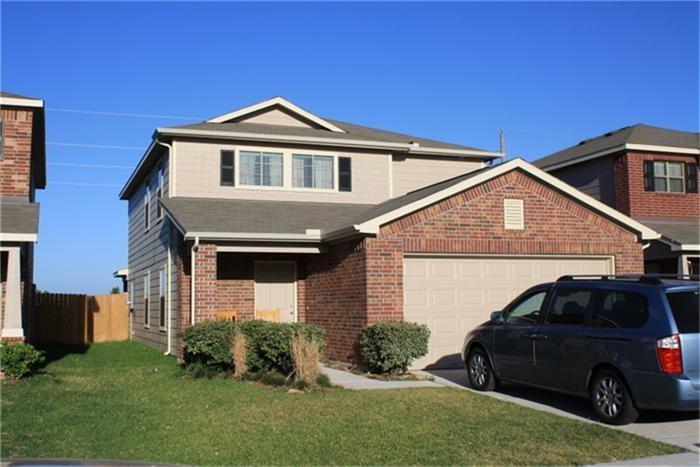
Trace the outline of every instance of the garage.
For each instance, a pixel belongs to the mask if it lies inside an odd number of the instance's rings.
[[[427,325],[431,332],[428,354],[414,363],[414,368],[438,368],[461,366],[459,355],[465,334],[475,326],[488,319],[492,311],[500,310],[514,298],[529,287],[542,282],[552,281],[565,274],[614,274],[614,258],[607,256],[454,256],[418,255],[404,257],[404,320]]]

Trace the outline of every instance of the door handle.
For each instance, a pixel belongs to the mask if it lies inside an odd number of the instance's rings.
[[[549,337],[543,334],[537,333],[532,332],[534,333],[527,333],[523,336],[532,340],[547,340],[548,338]]]

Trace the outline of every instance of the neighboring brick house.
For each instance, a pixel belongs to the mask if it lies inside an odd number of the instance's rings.
[[[4,341],[20,341],[31,337],[35,287],[33,281],[34,244],[37,240],[38,228],[39,206],[35,201],[35,190],[45,188],[46,180],[45,161],[44,106],[43,100],[0,91],[0,305],[1,327],[0,338]]]
[[[639,273],[643,266],[642,244],[659,234],[519,159],[498,164],[502,154],[317,117],[282,98],[274,98],[197,124],[157,129],[150,146],[120,194],[129,203],[129,284],[132,338],[175,355],[182,349],[176,334],[197,321],[235,315],[238,320],[258,318],[315,323],[325,327],[328,359],[356,361],[359,332],[368,324],[386,320],[408,320],[427,324],[431,328],[430,352],[417,366],[452,364],[466,331],[530,286],[566,274]]]
[[[650,243],[645,249],[645,268],[647,273],[700,274],[700,196],[698,192],[698,160],[700,153],[700,134],[654,127],[640,124],[623,128],[582,142],[576,145],[535,161],[535,165],[662,234],[661,239]]]

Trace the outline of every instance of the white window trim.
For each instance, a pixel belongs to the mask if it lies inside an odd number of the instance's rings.
[[[664,193],[679,194],[686,193],[686,165],[683,161],[663,160],[652,160],[652,170],[654,182],[654,192],[659,193]],[[673,176],[669,175],[669,164],[678,164],[681,168],[681,176]],[[670,181],[673,180],[680,180],[682,185],[682,191],[672,191]],[[656,180],[657,178],[666,180],[666,190],[656,190]],[[657,163],[663,163],[665,168],[665,175],[657,175],[655,168]]]
[[[150,271],[148,271],[144,277],[144,290],[143,294],[144,312],[144,329],[150,329],[150,312],[151,306],[150,293],[151,279],[150,275]],[[146,299],[148,299],[148,304],[146,307]]]
[[[275,148],[258,146],[220,145],[219,151],[229,150],[234,151],[234,186],[225,187],[237,190],[292,192],[329,193],[339,193],[339,170],[338,157],[353,157],[349,154],[341,154],[337,152],[318,150],[309,151],[284,148]],[[282,186],[241,185],[240,151],[281,153],[283,160],[283,182]],[[329,156],[333,158],[333,189],[298,187],[293,187],[293,181],[292,164],[293,154],[302,154],[324,156]]]
[[[167,324],[167,305],[166,300],[163,300],[163,314],[165,322],[161,325],[160,319],[161,309],[160,311],[161,303],[161,298],[166,299],[167,297],[167,269],[165,266],[159,270],[159,286],[158,307],[159,317],[158,315],[159,325],[159,331],[165,332]]]

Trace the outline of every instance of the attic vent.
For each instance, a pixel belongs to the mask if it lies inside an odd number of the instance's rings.
[[[504,221],[505,229],[516,229],[520,230],[524,229],[524,204],[522,199],[504,199]]]

